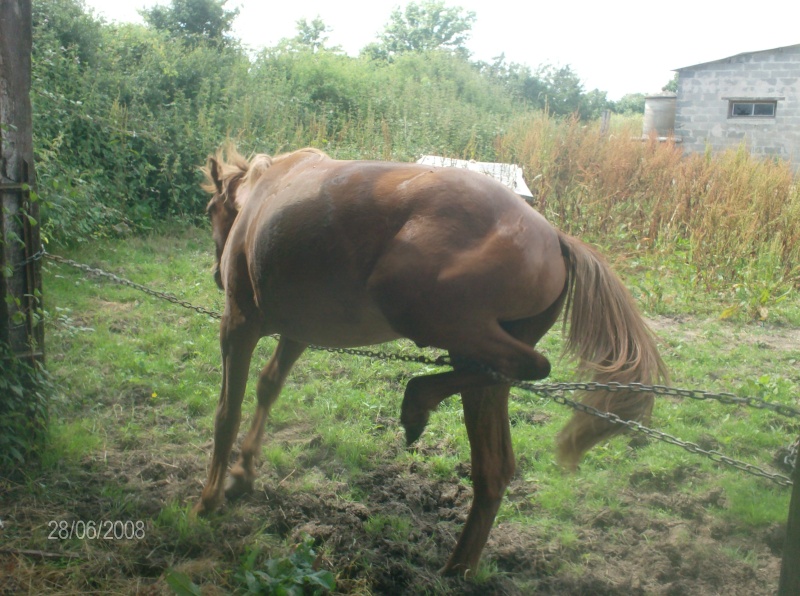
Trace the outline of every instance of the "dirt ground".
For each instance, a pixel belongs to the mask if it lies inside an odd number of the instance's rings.
[[[608,510],[582,520],[578,543],[549,551],[535,527],[502,522],[493,528],[484,556],[497,567],[489,579],[480,585],[458,578],[442,578],[436,573],[451,551],[467,513],[472,491],[465,483],[469,466],[458,468],[463,478],[444,480],[423,475],[412,465],[386,464],[358,477],[356,489],[366,497],[358,504],[338,496],[346,487],[331,483],[318,492],[300,492],[287,481],[266,477],[253,495],[230,507],[211,524],[213,535],[200,534],[179,540],[164,528],[147,525],[142,539],[101,541],[43,541],[44,547],[33,550],[23,537],[26,532],[41,537],[50,531],[49,520],[86,519],[110,507],[101,487],[116,483],[125,489],[132,518],[157,519],[165,501],[192,502],[196,497],[204,470],[204,457],[163,457],[156,462],[145,450],[108,453],[104,462],[87,461],[77,476],[42,478],[39,483],[54,482],[53,491],[63,492],[63,481],[82,488],[68,501],[53,502],[45,492],[34,498],[25,486],[9,486],[0,499],[5,534],[19,537],[0,545],[0,594],[39,593],[170,593],[163,576],[170,567],[187,574],[208,594],[229,592],[231,585],[230,570],[237,568],[246,545],[259,533],[273,534],[299,542],[305,533],[324,546],[320,565],[337,573],[337,592],[355,594],[474,594],[711,595],[720,594],[749,596],[776,592],[785,527],[775,526],[761,535],[743,537],[741,531],[713,521],[705,514],[708,504],[719,505],[721,492],[712,492],[694,500],[670,491],[670,485],[684,481],[697,471],[687,468],[671,478],[631,478],[631,489],[621,496],[625,514]],[[403,533],[365,531],[365,521],[376,516],[401,517],[410,523]],[[738,549],[754,552],[757,560],[745,565],[733,554]],[[673,514],[669,523],[652,517],[653,506]],[[570,571],[570,563],[582,565],[580,573]]]
[[[177,535],[176,524],[155,524],[167,503],[192,503],[200,493],[210,443],[191,449],[175,445],[154,455],[150,445],[107,446],[101,455],[84,459],[78,470],[54,470],[30,483],[0,482],[0,595],[52,593],[67,594],[170,594],[164,575],[170,568],[186,574],[208,594],[228,593],[241,584],[234,579],[247,549],[258,536],[272,536],[273,546],[282,539],[297,542],[306,534],[313,537],[322,555],[318,565],[337,574],[337,594],[400,594],[705,595],[750,596],[776,593],[786,524],[777,524],[754,536],[707,514],[708,507],[725,505],[722,490],[690,498],[674,488],[701,473],[694,467],[680,468],[668,477],[630,477],[627,490],[619,498],[623,506],[580,517],[578,541],[554,547],[535,525],[500,523],[494,526],[483,556],[496,570],[480,583],[438,575],[465,520],[471,498],[468,464],[459,465],[457,477],[446,479],[431,476],[414,463],[399,465],[389,453],[386,461],[357,476],[354,487],[326,479],[316,490],[302,490],[291,475],[281,478],[264,466],[254,494],[226,508],[202,530]],[[141,538],[116,540],[48,540],[52,519],[91,520],[98,511],[118,510],[122,502],[125,519],[148,520]],[[369,531],[364,522],[382,516],[407,520],[401,531]],[[307,470],[320,469],[319,478],[335,478],[324,459],[304,462]],[[771,337],[797,346],[796,329]],[[510,495],[530,490],[530,484],[515,478]],[[341,497],[344,492],[362,495],[358,502]],[[322,440],[306,432],[305,441]],[[667,515],[654,517],[653,510],[665,511]],[[738,553],[748,552],[746,563]],[[656,328],[670,321],[655,321]]]

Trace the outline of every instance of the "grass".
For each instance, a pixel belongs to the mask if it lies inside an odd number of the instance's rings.
[[[657,553],[664,541],[691,552],[712,564],[744,564],[774,556],[760,537],[785,521],[790,491],[664,443],[620,437],[593,450],[575,475],[563,474],[553,463],[552,437],[571,412],[555,403],[515,390],[510,409],[518,471],[501,508],[483,564],[473,582],[438,579],[433,572],[445,562],[470,497],[467,463],[469,452],[458,398],[445,400],[414,450],[406,450],[398,417],[405,379],[430,370],[417,364],[365,360],[324,352],[307,352],[293,371],[269,421],[255,499],[227,508],[213,520],[191,523],[187,513],[199,494],[209,451],[220,374],[216,322],[212,319],[48,261],[43,265],[48,296],[48,366],[61,392],[53,407],[50,442],[39,470],[28,469],[23,482],[5,484],[7,497],[2,498],[6,542],[16,548],[62,553],[87,551],[88,558],[16,563],[15,580],[32,591],[135,591],[136,584],[164,591],[166,570],[175,569],[210,594],[244,589],[237,578],[248,549],[263,543],[270,559],[286,558],[309,532],[318,544],[317,566],[337,574],[337,591],[379,594],[394,585],[425,593],[456,593],[473,588],[572,593],[596,589],[603,561],[629,548]],[[797,363],[800,358],[800,298],[795,291],[770,304],[766,322],[749,316],[748,309],[723,317],[736,292],[710,292],[682,266],[680,251],[666,257],[658,251],[642,251],[615,264],[656,328],[675,385],[738,393],[795,406],[800,384]],[[219,310],[222,300],[210,277],[211,243],[205,230],[193,228],[141,238],[102,241],[64,255]],[[773,455],[800,434],[800,421],[757,410],[724,406],[715,402],[658,398],[652,422],[657,429],[769,469]],[[47,540],[47,521],[59,518],[145,520],[147,540],[117,544]],[[687,572],[685,558],[649,560],[636,569],[633,554],[620,560],[630,577],[610,583],[622,594],[631,577],[656,592],[669,582],[650,578],[646,565],[664,565],[664,577]],[[253,364],[242,429],[250,422],[256,373],[273,348],[273,339],[260,343]],[[560,350],[560,334],[555,330],[541,344],[553,358]],[[572,380],[570,366],[556,363],[553,380]],[[778,580],[762,570],[757,578],[767,594]]]
[[[407,517],[388,515],[377,515],[371,517],[365,522],[364,527],[367,533],[379,535],[384,537],[389,540],[407,540],[411,530],[411,524]]]

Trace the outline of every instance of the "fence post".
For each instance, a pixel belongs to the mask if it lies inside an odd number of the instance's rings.
[[[610,126],[610,114],[611,114],[610,110],[603,110],[601,117],[601,126],[600,133],[603,137],[608,133]]]
[[[0,5],[0,341],[9,345],[16,356],[41,360],[43,356],[43,325],[36,313],[40,306],[41,288],[40,261],[30,259],[40,248],[38,221],[38,204],[31,200],[30,188],[34,185],[32,128],[32,110],[30,98],[31,80],[31,55],[32,41],[31,0],[4,0]]]
[[[795,465],[793,473],[793,485],[787,524],[787,529],[783,553],[778,596],[797,596],[800,592],[800,453],[795,457]]]

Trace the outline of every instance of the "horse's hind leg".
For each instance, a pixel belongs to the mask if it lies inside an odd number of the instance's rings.
[[[251,357],[259,338],[259,326],[253,324],[243,316],[226,314],[220,327],[220,340],[222,359],[223,380],[215,420],[213,452],[208,474],[208,478],[199,502],[194,509],[195,513],[204,514],[213,511],[221,504],[223,497],[223,485],[228,465],[231,449],[239,428],[242,401],[245,391]]]
[[[412,378],[407,385],[401,409],[401,422],[405,428],[407,444],[413,443],[423,432],[431,412],[446,398],[461,391],[464,387],[475,389],[502,384],[485,373],[469,369],[472,363],[461,355],[450,352],[456,363],[456,370],[437,374]],[[533,317],[500,324],[500,333],[518,345],[524,345],[523,358],[527,358],[531,352],[539,366],[533,370],[535,374],[534,378],[541,378],[549,372],[550,366],[546,358],[527,346],[534,346],[552,326],[560,314],[566,294],[565,292],[545,311]],[[484,352],[479,355],[484,358],[490,353]],[[478,356],[472,356],[477,360]]]
[[[471,448],[471,474],[473,485],[473,501],[467,520],[453,552],[443,570],[444,573],[463,573],[469,570],[475,571],[506,488],[514,473],[515,464],[509,426],[508,409],[509,386],[500,384],[481,388],[472,387],[461,390],[465,421]],[[503,324],[504,329],[511,335],[530,345],[536,345],[557,319],[566,296],[565,292],[545,311],[534,317]]]
[[[419,438],[426,426],[431,412],[446,398],[459,392],[465,387],[478,388],[498,383],[484,373],[454,370],[436,374],[413,377],[407,384],[401,408],[401,415],[400,420],[405,430],[407,445],[410,445]]]
[[[509,385],[498,385],[479,389],[462,390],[462,397],[465,421],[471,448],[471,474],[474,492],[472,505],[467,520],[453,552],[444,568],[442,573],[462,574],[469,570],[475,571],[507,486],[514,473],[515,465],[508,418]]]
[[[482,365],[514,379],[537,380],[545,378],[550,374],[551,366],[547,358],[533,348],[532,344],[518,338],[514,329],[518,323],[503,323],[485,317],[481,320],[471,320],[472,313],[461,314],[453,312],[437,316],[429,310],[415,317],[391,321],[399,333],[421,345],[434,345],[449,351],[457,367],[466,368],[476,365]],[[523,321],[538,321],[546,312]]]
[[[230,482],[224,493],[227,498],[232,499],[252,491],[255,477],[255,464],[262,441],[265,424],[271,407],[279,395],[287,376],[294,364],[306,348],[306,344],[299,343],[282,337],[279,342],[270,360],[260,373],[257,386],[257,409],[249,430],[243,442],[237,464],[230,471]]]

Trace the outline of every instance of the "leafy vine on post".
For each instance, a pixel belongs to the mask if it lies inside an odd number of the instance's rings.
[[[46,402],[43,389],[43,329],[41,312],[41,260],[29,258],[40,248],[36,195],[30,191],[34,180],[33,166],[32,111],[30,98],[31,80],[32,19],[30,0],[11,0],[0,5],[0,38],[11,43],[0,43],[0,203],[0,227],[2,234],[0,241],[0,362],[3,372],[0,382],[0,477],[7,477],[22,468],[41,441],[46,421]]]

